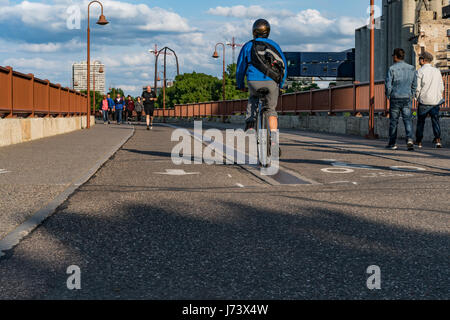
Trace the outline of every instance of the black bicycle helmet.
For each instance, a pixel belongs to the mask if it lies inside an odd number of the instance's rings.
[[[258,38],[268,38],[270,33],[270,25],[268,21],[264,19],[259,19],[255,21],[253,25],[253,35],[255,39]]]

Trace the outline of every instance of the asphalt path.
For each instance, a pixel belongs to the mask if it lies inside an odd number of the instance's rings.
[[[156,125],[152,131],[146,131],[144,126],[136,126],[134,136],[85,184],[78,189],[51,217],[0,260],[0,298],[5,299],[373,299],[448,299],[450,295],[450,265],[449,261],[450,231],[448,150],[436,151],[428,148],[414,152],[383,150],[383,142],[373,142],[355,138],[287,131],[281,134],[281,170],[304,178],[305,184],[271,183],[244,165],[194,164],[174,165],[171,158],[172,149],[176,143],[170,140],[174,127]],[[372,265],[380,266],[381,274],[381,290],[369,290],[366,285],[367,268]],[[67,267],[77,265],[81,271],[81,290],[67,290]],[[193,126],[179,124],[189,129]]]

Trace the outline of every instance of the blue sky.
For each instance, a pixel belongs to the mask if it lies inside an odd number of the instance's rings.
[[[286,51],[332,51],[344,50],[354,46],[354,29],[366,24],[368,0],[257,0],[240,1],[196,0],[187,1],[177,0],[103,0],[104,13],[111,23],[103,28],[94,24],[100,9],[95,5],[91,8],[92,59],[98,59],[105,63],[107,86],[120,86],[129,94],[136,95],[154,76],[154,57],[147,52],[156,43],[160,47],[167,45],[175,50],[180,59],[180,72],[202,72],[221,77],[221,60],[211,59],[215,43],[230,41],[234,35],[240,43],[250,40],[252,22],[259,17],[267,18],[272,24],[272,38]],[[47,78],[66,87],[70,84],[72,62],[86,60],[86,14],[87,0],[0,0],[0,66],[9,65],[21,72],[34,74],[40,78]],[[80,29],[69,29],[66,24],[70,17],[67,8],[80,8]],[[175,76],[174,59],[169,59],[169,78]],[[227,49],[226,62],[231,63],[231,50]]]

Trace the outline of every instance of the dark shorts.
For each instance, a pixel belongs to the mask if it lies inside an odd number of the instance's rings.
[[[145,114],[150,116],[153,117],[154,111],[154,106],[150,105],[144,105],[144,110]]]

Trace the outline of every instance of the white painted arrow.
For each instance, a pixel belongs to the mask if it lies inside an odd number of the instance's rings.
[[[166,172],[156,172],[156,174],[171,175],[177,176],[188,175],[192,175],[199,174],[199,172],[185,172],[184,170],[176,169],[166,169]]]

